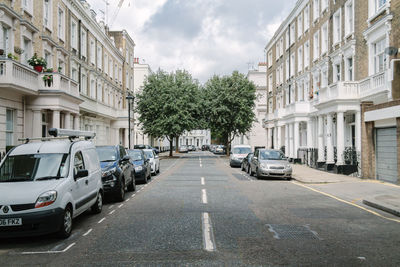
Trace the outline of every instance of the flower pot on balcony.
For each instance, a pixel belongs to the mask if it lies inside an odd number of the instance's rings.
[[[39,65],[35,65],[34,68],[36,71],[41,72],[43,71],[43,66]]]

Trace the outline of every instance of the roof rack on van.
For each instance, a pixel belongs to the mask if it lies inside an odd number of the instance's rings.
[[[32,140],[37,140],[46,141],[58,139],[68,139],[72,141],[74,139],[82,137],[86,140],[89,140],[95,137],[96,135],[94,132],[84,131],[65,129],[56,128],[52,128],[48,130],[49,135],[51,135],[51,137],[44,137],[30,138],[26,138],[18,139],[19,141],[23,141],[27,143]]]

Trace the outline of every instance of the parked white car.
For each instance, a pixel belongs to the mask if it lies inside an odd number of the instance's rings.
[[[251,150],[251,146],[247,145],[235,145],[234,147],[233,145],[230,155],[230,166],[232,167],[237,166],[235,167],[240,167],[243,159],[244,158],[250,153],[252,152]]]
[[[153,151],[155,150],[149,149],[143,149],[143,153],[144,152],[147,159],[149,159],[151,168],[151,174],[154,175],[155,175],[160,172],[160,163],[159,156]]]
[[[94,133],[56,129],[51,129],[50,131],[54,136],[67,135],[72,139],[33,142],[29,141],[12,149],[0,164],[0,237],[9,237],[46,234],[57,231],[60,237],[67,238],[71,235],[73,219],[87,210],[91,208],[93,212],[100,213],[103,205],[103,188],[101,178],[101,168],[95,147],[91,141],[75,140],[79,135],[87,138],[94,137]]]

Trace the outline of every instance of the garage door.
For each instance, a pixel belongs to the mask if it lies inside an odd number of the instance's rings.
[[[376,169],[377,179],[386,181],[394,183],[397,183],[398,178],[397,163],[397,147],[396,132],[396,128],[386,128],[382,129],[376,129],[376,156],[377,154],[376,163]]]

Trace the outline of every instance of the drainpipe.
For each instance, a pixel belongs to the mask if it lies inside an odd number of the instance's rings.
[[[82,23],[80,19],[78,22],[78,56],[80,60],[82,59],[81,56],[81,41],[82,43],[81,36],[81,25]],[[79,67],[78,77],[79,87],[79,92],[81,92],[81,79],[82,65],[80,62]]]
[[[289,72],[289,81],[290,83],[291,77],[291,56],[290,52],[291,48],[291,41],[290,37],[291,38],[290,28],[290,24],[289,22],[288,29],[288,37],[289,41],[288,42],[289,46],[288,50],[289,54],[289,64],[288,68]],[[288,103],[291,104],[291,84],[289,83],[289,98]]]

